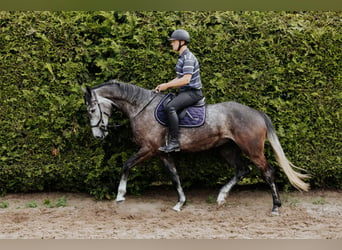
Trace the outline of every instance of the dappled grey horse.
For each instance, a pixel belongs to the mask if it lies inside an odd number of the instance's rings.
[[[235,176],[225,185],[221,189],[217,198],[218,205],[222,205],[232,187],[251,171],[242,161],[244,153],[261,171],[265,180],[271,188],[273,203],[272,213],[277,214],[281,203],[275,181],[275,175],[274,170],[267,161],[264,154],[264,146],[266,138],[268,139],[278,162],[293,186],[299,190],[308,191],[309,185],[302,180],[309,176],[298,172],[292,168],[302,169],[296,167],[286,158],[270,119],[266,114],[236,102],[225,102],[216,104],[208,104],[206,108],[206,122],[198,128],[181,128],[179,137],[182,152],[197,152],[217,147],[224,159],[235,169]],[[186,200],[174,162],[171,155],[158,151],[159,147],[165,144],[168,128],[157,122],[154,116],[154,111],[160,101],[165,95],[130,84],[112,80],[96,87],[83,89],[93,135],[99,139],[103,139],[108,133],[108,122],[114,107],[122,111],[129,119],[135,141],[140,147],[139,151],[125,162],[122,168],[122,174],[118,189],[116,201],[120,202],[125,200],[126,189],[129,170],[139,163],[156,155],[160,157],[170,174],[178,194],[178,203],[172,208],[179,212]]]

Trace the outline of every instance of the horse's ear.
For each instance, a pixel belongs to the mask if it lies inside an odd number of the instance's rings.
[[[84,94],[89,94],[87,95],[91,96],[91,91],[90,87],[86,86],[86,88],[82,87],[82,92],[83,90]]]
[[[91,95],[92,97],[92,92],[90,87],[88,86],[86,86],[86,89],[90,97]]]

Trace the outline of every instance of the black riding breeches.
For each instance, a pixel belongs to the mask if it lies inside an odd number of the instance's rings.
[[[179,92],[166,106],[165,108],[167,113],[172,106],[177,112],[182,110],[185,108],[190,106],[194,104],[203,98],[202,90],[198,89],[200,90],[191,90]]]
[[[167,113],[169,129],[170,139],[174,141],[178,141],[179,121],[178,115],[177,113],[185,108],[190,106],[194,104],[203,98],[202,91],[200,90],[190,90],[186,91],[182,91],[168,103],[165,107],[165,109]]]

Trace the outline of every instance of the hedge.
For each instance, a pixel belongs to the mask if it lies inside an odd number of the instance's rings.
[[[271,117],[285,152],[289,159],[298,166],[308,170],[312,175],[310,182],[313,188],[342,188],[341,145],[341,104],[342,12],[269,12],[247,11],[187,12],[146,11],[126,12],[121,11],[71,12],[2,12],[0,17],[0,192],[4,194],[11,192],[56,191],[87,192],[100,199],[114,197],[119,179],[122,164],[138,149],[132,139],[129,123],[121,113],[115,113],[113,119],[124,126],[110,132],[109,138],[101,142],[92,138],[81,89],[83,85],[94,86],[110,79],[117,79],[150,89],[174,77],[174,67],[177,57],[170,49],[168,37],[175,28],[186,28],[192,36],[190,47],[199,60],[205,95],[208,103],[213,103],[234,100],[265,112]],[[197,185],[212,187],[223,183],[233,176],[233,172],[219,157],[216,150],[207,153],[192,155],[179,155],[176,160],[183,185],[188,188]],[[169,181],[157,159],[153,159],[132,170],[128,188],[129,192],[140,192],[150,185]],[[267,147],[266,155],[277,170],[277,183],[283,188],[289,187],[288,181],[276,163],[271,150]],[[246,183],[263,181],[255,167]]]

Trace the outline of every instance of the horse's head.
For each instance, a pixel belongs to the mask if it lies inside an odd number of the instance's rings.
[[[101,96],[96,94],[95,90],[93,90],[88,87],[82,90],[85,94],[85,102],[87,106],[87,110],[89,117],[93,135],[96,139],[101,139],[105,138],[108,134],[108,126],[109,118],[112,112],[112,102],[109,100]]]

